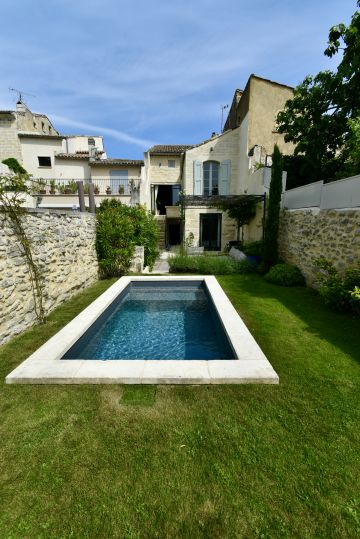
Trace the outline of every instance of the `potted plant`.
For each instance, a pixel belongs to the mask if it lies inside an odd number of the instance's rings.
[[[121,195],[123,195],[125,193],[125,189],[123,185],[120,185],[118,189],[118,193]]]
[[[112,193],[111,187],[109,185],[106,189],[106,193],[107,195],[111,195]]]
[[[50,181],[50,191],[49,191],[51,195],[54,195],[56,192],[56,183],[54,179],[53,179],[51,180]]]
[[[39,194],[43,194],[42,195],[46,194],[46,181],[43,179],[39,179]]]
[[[97,195],[100,193],[100,190],[97,184],[94,184],[94,194]]]
[[[75,194],[77,190],[77,185],[75,181],[74,180],[70,180],[65,186],[65,194]]]

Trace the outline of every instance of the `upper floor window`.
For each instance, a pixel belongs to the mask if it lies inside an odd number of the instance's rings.
[[[215,161],[207,161],[203,162],[199,161],[194,161],[194,195],[212,196],[215,195],[226,195],[230,194],[230,177],[231,163],[229,159],[220,163]]]
[[[208,161],[203,163],[203,194],[206,196],[219,194],[219,173],[220,163],[212,161]]]
[[[175,168],[175,165],[176,163],[174,159],[170,159],[172,160],[168,160],[168,168]]]
[[[51,167],[51,157],[45,156],[38,156],[38,159],[39,167]]]

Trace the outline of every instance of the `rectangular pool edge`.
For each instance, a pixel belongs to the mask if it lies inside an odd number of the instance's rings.
[[[6,384],[168,384],[231,384],[254,383],[279,384],[279,378],[214,276],[136,276],[122,277],[63,328],[24,361],[5,378]],[[237,358],[233,360],[77,360],[66,360],[60,359],[117,297],[133,281],[179,281],[195,281],[204,282]]]

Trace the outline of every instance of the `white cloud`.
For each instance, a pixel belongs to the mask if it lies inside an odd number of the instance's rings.
[[[79,129],[83,129],[87,130],[87,134],[92,135],[106,135],[114,139],[118,140],[134,145],[139,146],[144,149],[146,149],[155,144],[153,141],[135,137],[123,132],[118,130],[96,125],[90,124],[60,116],[53,114],[49,114],[52,121],[56,124]]]

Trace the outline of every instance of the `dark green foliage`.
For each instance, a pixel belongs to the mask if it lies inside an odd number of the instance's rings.
[[[263,242],[261,241],[254,241],[252,242],[248,242],[243,244],[243,245],[240,249],[248,256],[252,256],[261,257],[263,249]]]
[[[269,270],[271,266],[275,265],[278,261],[278,239],[279,221],[280,207],[282,188],[282,179],[283,163],[281,153],[277,145],[275,145],[272,157],[272,163],[271,178],[267,211],[264,234],[263,257],[262,263],[265,271]]]
[[[317,283],[319,287],[319,293],[326,305],[335,310],[340,311],[351,311],[359,314],[359,303],[352,294],[356,287],[360,287],[360,267],[356,268],[350,268],[346,270],[344,276],[340,275],[337,270],[330,261],[324,258],[320,258],[315,261],[315,265],[318,269],[317,276]]]
[[[278,264],[273,266],[270,270],[264,277],[268,282],[282,286],[301,286],[305,285],[305,280],[301,272],[298,267],[288,264]]]
[[[295,143],[295,156],[301,156],[301,168],[293,168],[289,176],[289,186],[293,187],[314,181],[330,181],[359,173],[360,161],[356,159],[357,152],[353,150],[357,141],[352,122],[360,117],[360,12],[355,12],[348,28],[342,23],[330,29],[328,46],[324,53],[331,58],[342,49],[343,55],[336,71],[323,71],[314,76],[307,76],[301,84],[295,88],[293,99],[288,100],[283,111],[277,115],[278,131],[285,134],[285,141]]]
[[[238,261],[226,256],[206,256],[202,255],[198,256],[179,255],[174,257],[169,258],[168,261],[171,273],[187,273],[210,274],[214,274],[223,275],[228,274],[247,273],[255,271],[254,263],[253,265],[246,260],[242,261]]]
[[[123,204],[115,199],[105,199],[101,204],[96,214],[97,222],[96,245],[101,277],[114,276],[120,276],[124,274],[128,271],[134,251],[136,245],[144,245],[145,265],[152,267],[157,256],[157,247],[159,232],[153,216],[142,206],[131,207]]]
[[[17,159],[13,158],[7,158],[2,161],[2,163],[6,165],[10,170],[16,174],[27,174],[27,171],[18,163]]]

